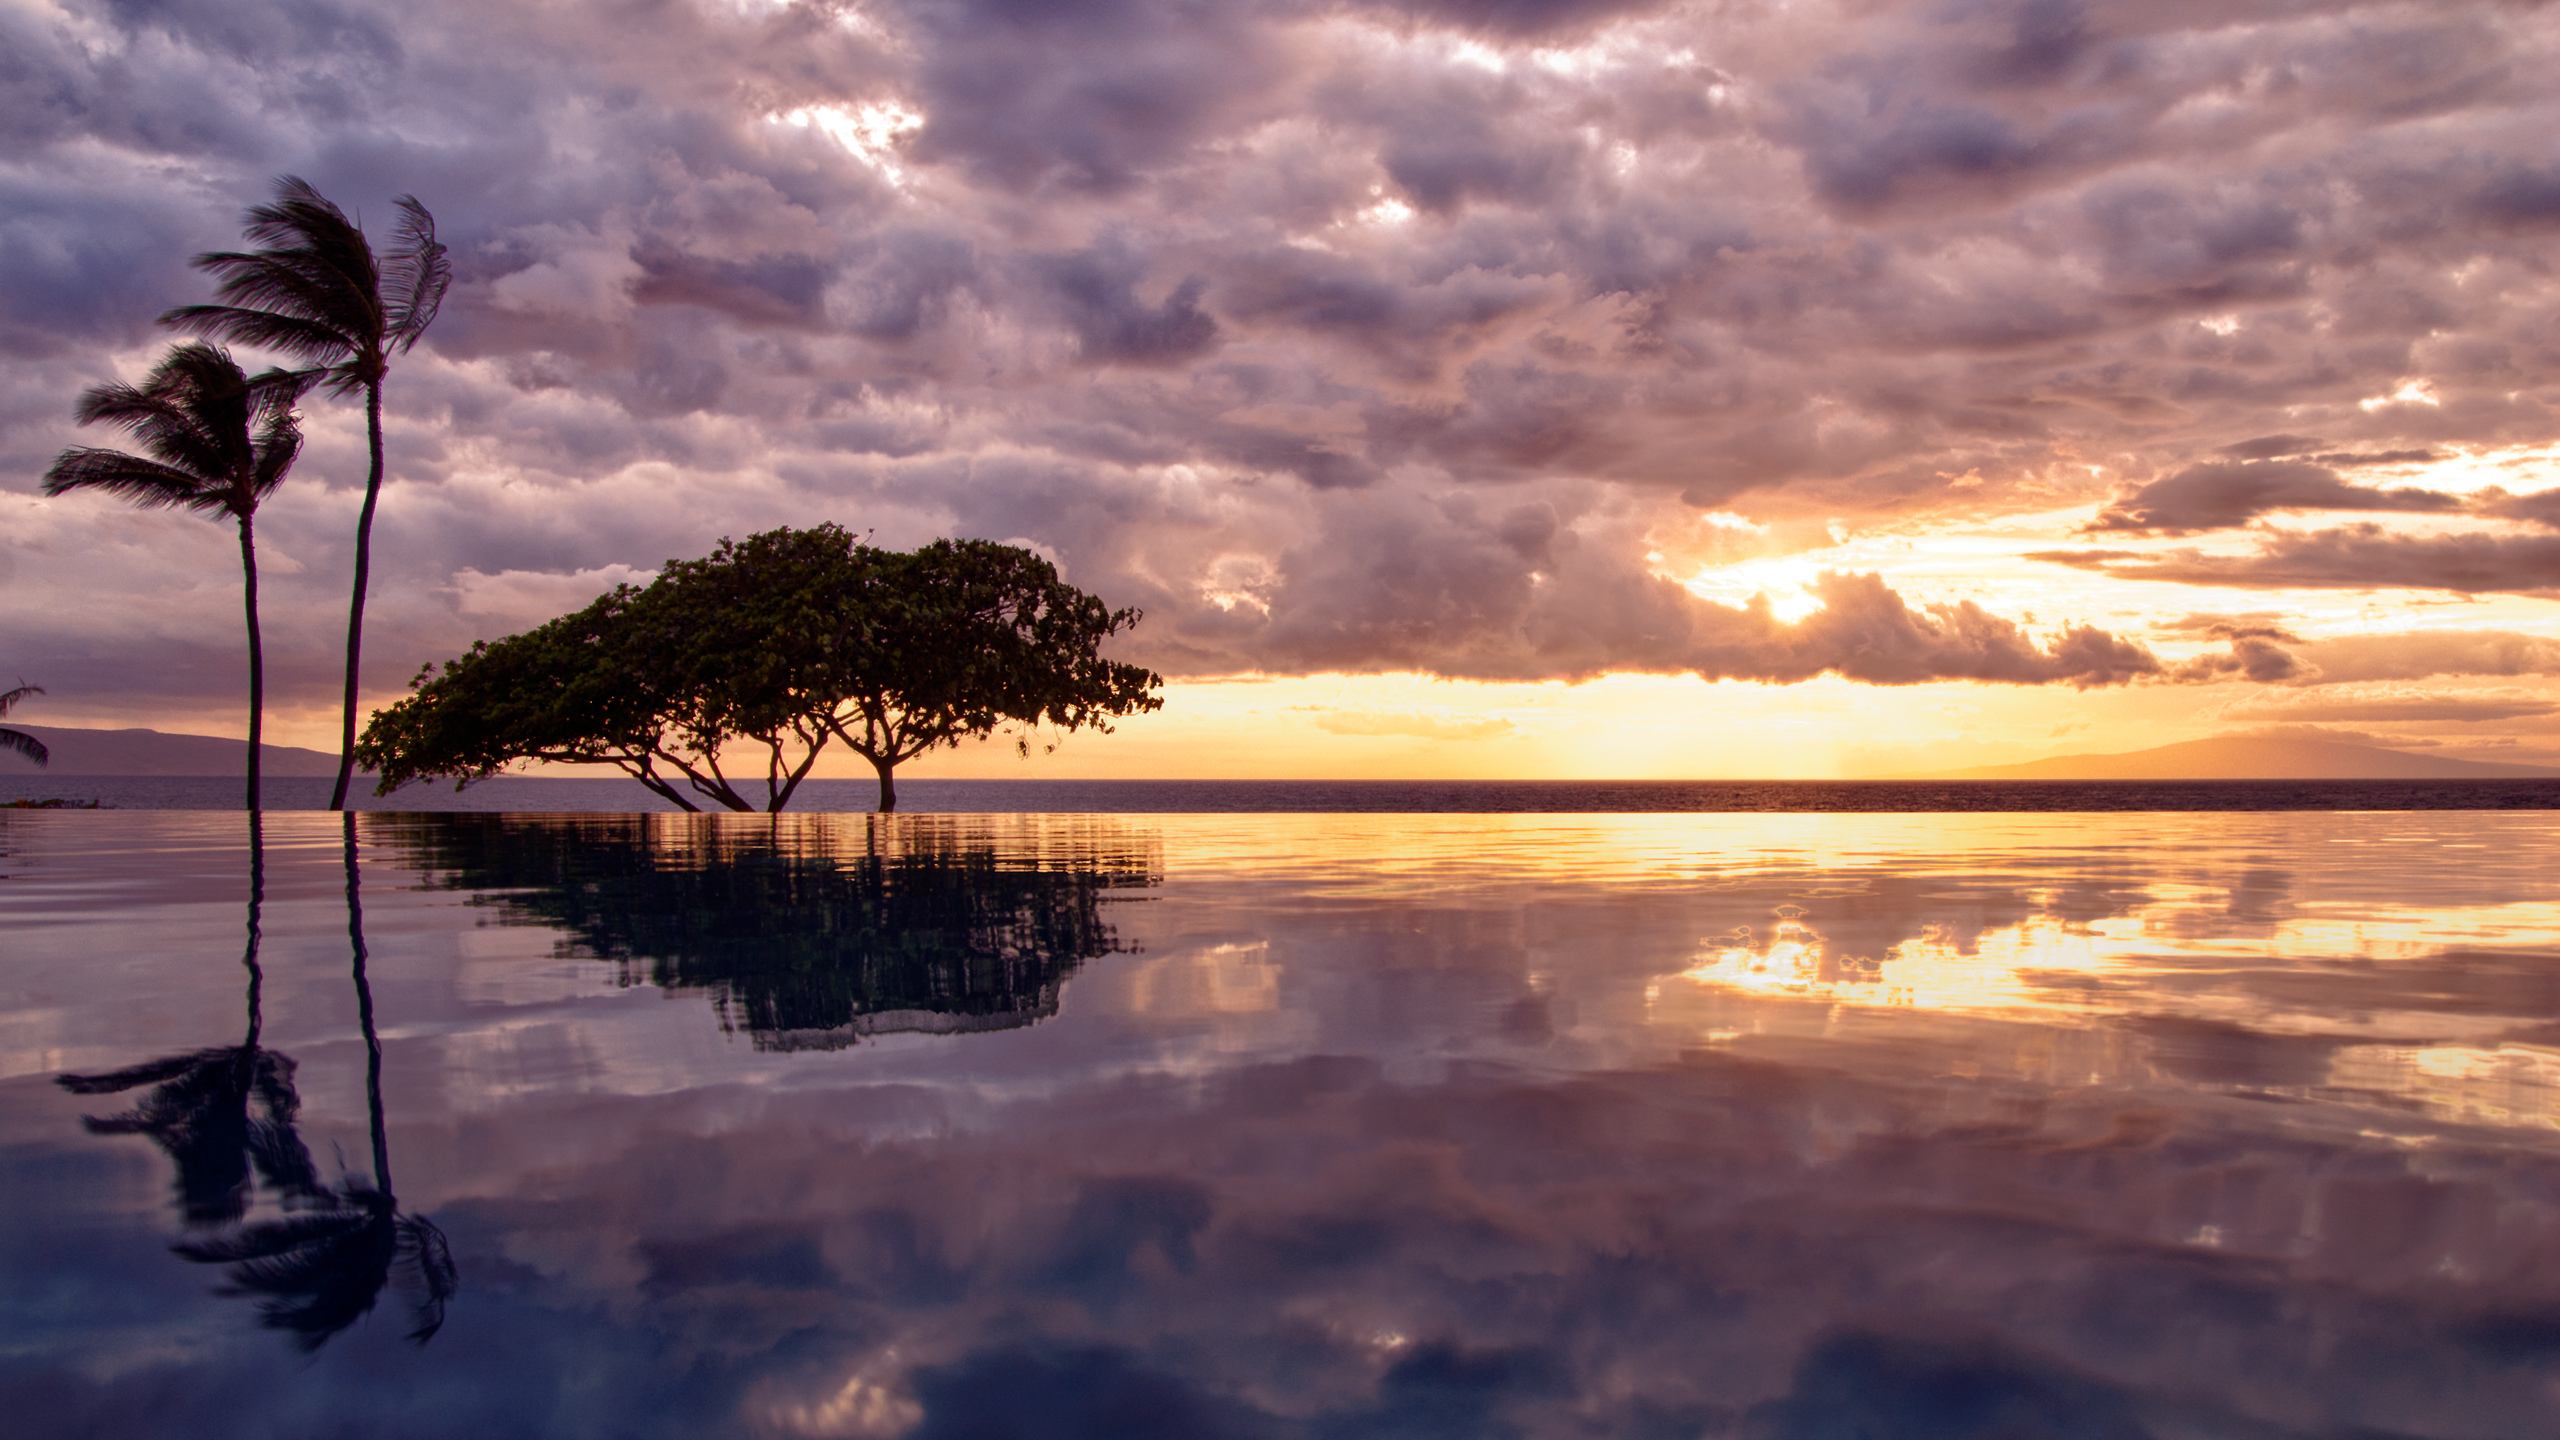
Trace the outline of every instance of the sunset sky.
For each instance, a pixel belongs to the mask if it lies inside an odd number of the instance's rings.
[[[189,255],[239,245],[239,212],[299,173],[387,238],[401,192],[432,208],[457,268],[444,313],[387,385],[390,474],[377,531],[366,691],[387,703],[423,663],[547,619],[727,536],[832,519],[901,549],[947,534],[1030,544],[1141,624],[1113,653],[1166,673],[1165,710],[1027,762],[990,745],[910,773],[1066,776],[1851,776],[1988,764],[2237,733],[2317,734],[2477,759],[2560,760],[2560,15],[2532,4],[2331,0],[1728,0],[632,0],[0,0],[0,683],[45,686],[18,721],[244,733],[236,541],[225,525],[37,488],[63,446],[117,441],[70,423],[83,388],[143,374],[171,338],[153,317],[210,295]],[[361,409],[314,396],[303,463],[261,517],[272,740],[329,749],[364,433]]]

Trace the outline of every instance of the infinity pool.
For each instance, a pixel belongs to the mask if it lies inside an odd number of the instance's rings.
[[[152,811],[0,814],[0,1410],[20,1435],[1124,1437],[2505,1437],[2549,1433],[2560,1388],[2560,814],[2500,813],[915,816],[269,815]]]

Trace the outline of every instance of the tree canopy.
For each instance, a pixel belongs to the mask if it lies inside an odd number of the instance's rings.
[[[972,540],[940,540],[911,553],[875,549],[833,524],[725,541],[707,558],[670,562],[648,587],[620,586],[584,609],[420,672],[409,697],[375,715],[356,752],[386,794],[411,781],[448,777],[462,786],[527,761],[612,764],[683,809],[782,810],[829,743],[839,741],[875,767],[882,811],[895,809],[894,768],[935,748],[1013,728],[1025,753],[1038,731],[1109,730],[1109,719],[1160,708],[1158,674],[1100,656],[1100,644],[1139,619],[1063,582],[1050,562],[1023,548]]]

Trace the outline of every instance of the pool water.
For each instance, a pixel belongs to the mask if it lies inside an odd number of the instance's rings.
[[[0,1397],[18,1434],[478,1436],[2481,1436],[2549,1433],[2560,1373],[2560,814],[2504,813],[828,816],[269,814],[102,811],[0,813]]]

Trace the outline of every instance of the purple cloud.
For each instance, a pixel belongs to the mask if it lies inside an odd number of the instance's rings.
[[[1150,0],[668,4],[641,25],[607,4],[64,3],[0,18],[0,453],[14,504],[67,443],[72,399],[154,342],[150,316],[204,296],[186,255],[235,243],[237,211],[290,170],[380,224],[391,193],[419,193],[453,246],[458,283],[427,343],[393,374],[375,691],[479,636],[544,618],[462,609],[462,575],[644,568],[770,524],[842,520],[898,546],[957,531],[1048,546],[1080,584],[1147,609],[1146,658],[1174,672],[1407,667],[1454,675],[1565,676],[1639,668],[2081,680],[2142,672],[2107,642],[2071,654],[2000,631],[1998,600],[1948,616],[1841,590],[1838,615],[1804,634],[1703,611],[1649,572],[1644,533],[1693,506],[1854,527],[2105,498],[2080,456],[2139,477],[2101,528],[2178,534],[2294,509],[2436,512],[2434,492],[2355,483],[2348,470],[2551,438],[2560,296],[2546,274],[2556,99],[2529,58],[2560,41],[2560,19],[2485,3],[2100,7],[2042,1],[1743,9],[1625,0]],[[182,528],[56,503],[0,541],[0,598],[33,617],[9,663],[83,703],[183,708],[220,692],[165,655],[216,643]],[[2238,563],[2163,557],[2101,567],[2152,580],[2539,591],[2551,560],[2532,538],[2419,539],[2340,529]],[[288,707],[326,670],[359,447],[342,412],[315,407],[308,459],[273,509],[275,670]],[[106,624],[28,602],[75,588]],[[2373,403],[2422,376],[2438,404]],[[1521,514],[1552,517],[1534,544],[1503,536]]]

